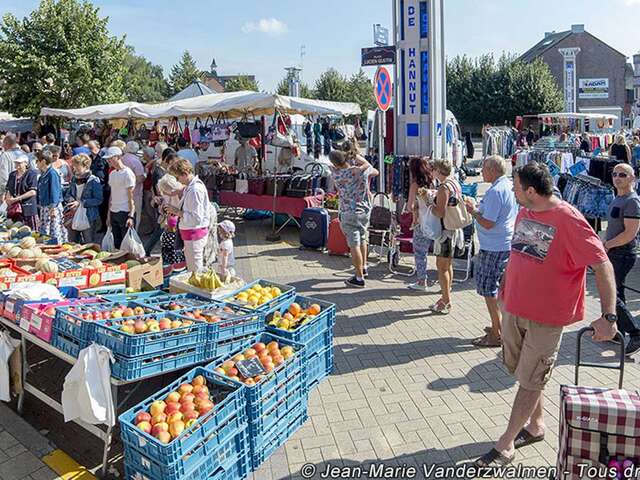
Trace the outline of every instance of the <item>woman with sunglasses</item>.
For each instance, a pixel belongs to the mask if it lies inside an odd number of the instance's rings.
[[[606,240],[604,245],[614,270],[617,292],[616,312],[618,329],[623,335],[628,334],[630,339],[626,346],[625,351],[627,356],[632,355],[640,350],[640,321],[632,316],[626,305],[625,286],[626,277],[634,266],[636,259],[636,252],[638,244],[637,235],[640,229],[640,199],[635,190],[636,179],[633,168],[627,164],[620,164],[615,166],[612,175],[614,185],[617,191],[617,195],[611,204],[607,220]]]

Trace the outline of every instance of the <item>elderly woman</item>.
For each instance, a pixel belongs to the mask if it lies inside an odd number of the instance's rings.
[[[184,252],[189,272],[196,273],[202,271],[205,265],[204,252],[208,239],[211,216],[209,199],[206,187],[200,179],[194,175],[193,166],[189,160],[180,158],[171,165],[169,172],[185,187],[178,207],[167,205],[163,208],[166,213],[176,215],[179,219],[179,233],[184,243]]]
[[[141,220],[141,216],[143,201],[143,185],[145,178],[145,173],[143,164],[137,154],[140,149],[139,144],[134,141],[130,141],[125,144],[124,156],[122,157],[122,161],[125,166],[132,170],[136,178],[136,184],[133,192],[136,214],[136,219],[135,228],[138,229]]]
[[[73,242],[86,244],[95,242],[100,217],[99,212],[99,208],[103,201],[103,188],[98,177],[92,174],[90,169],[91,165],[91,158],[85,154],[80,154],[72,157],[72,169],[74,174],[70,185],[65,196],[65,201],[68,207],[75,211],[74,216],[78,213],[78,207],[82,206],[85,210],[89,227],[78,231],[73,228],[73,220],[69,232],[69,239]]]
[[[13,220],[17,220],[22,222],[33,230],[37,230],[38,226],[37,204],[36,200],[38,181],[38,174],[34,169],[30,169],[27,157],[23,156],[18,156],[14,161],[15,170],[9,174],[6,190],[4,199],[9,209],[8,214]],[[12,216],[12,211],[16,213]]]

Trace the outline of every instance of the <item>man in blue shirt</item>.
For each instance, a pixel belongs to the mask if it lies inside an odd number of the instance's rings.
[[[482,173],[484,182],[491,183],[491,186],[485,194],[478,207],[473,199],[468,199],[466,206],[468,211],[476,221],[480,246],[480,251],[476,258],[474,274],[476,281],[476,289],[479,295],[484,296],[491,320],[491,327],[486,329],[486,335],[474,341],[474,345],[481,347],[501,347],[501,313],[498,306],[497,297],[500,282],[508,261],[515,222],[518,211],[512,183],[505,175],[506,161],[498,155],[486,158],[483,163]]]
[[[72,150],[73,155],[86,154],[84,155],[91,156],[91,151],[87,144],[90,140],[89,136],[85,133],[77,136],[76,139],[76,146]]]

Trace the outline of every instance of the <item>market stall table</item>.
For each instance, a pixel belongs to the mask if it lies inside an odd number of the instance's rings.
[[[26,331],[18,325],[4,317],[0,317],[0,325],[7,328],[20,336],[22,352],[22,381],[23,389],[18,399],[18,412],[22,414],[25,392],[29,392],[44,403],[62,414],[63,410],[61,403],[52,398],[34,385],[28,383],[26,378],[30,368],[27,355],[27,342],[34,344],[47,352],[71,365],[76,363],[78,359],[61,351],[34,335]],[[135,392],[143,380],[171,373],[175,371],[183,370],[192,367],[184,366],[177,369],[162,372],[139,379],[124,381],[111,377],[110,381],[111,385],[113,401],[116,411],[116,418],[119,410]],[[107,459],[111,444],[113,427],[108,427],[106,431],[95,425],[91,425],[79,420],[73,420],[80,426],[104,442],[103,455],[103,461],[101,469],[102,476],[105,477],[107,466]],[[128,385],[138,383],[119,404],[118,402],[118,387]]]
[[[313,208],[322,206],[324,195],[316,195],[302,198],[287,197],[281,196],[276,197],[275,213],[279,213],[288,215],[288,220],[280,228],[278,232],[284,228],[292,220],[299,228],[300,226],[297,219],[301,218],[304,208]],[[274,212],[274,206],[273,208],[274,197],[270,195],[257,195],[238,193],[230,191],[221,191],[219,195],[219,199],[221,206],[260,210]]]

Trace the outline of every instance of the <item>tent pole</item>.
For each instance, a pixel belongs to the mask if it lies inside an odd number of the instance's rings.
[[[272,209],[272,231],[266,236],[266,240],[270,242],[279,242],[281,238],[279,234],[276,229],[276,216],[277,194],[277,158],[274,157],[274,168],[273,172],[274,178],[274,187]],[[264,159],[266,165],[266,147],[264,141],[266,134],[266,124],[263,120],[263,137]],[[274,114],[275,125],[276,129],[278,128],[277,119],[277,111],[275,111]]]

